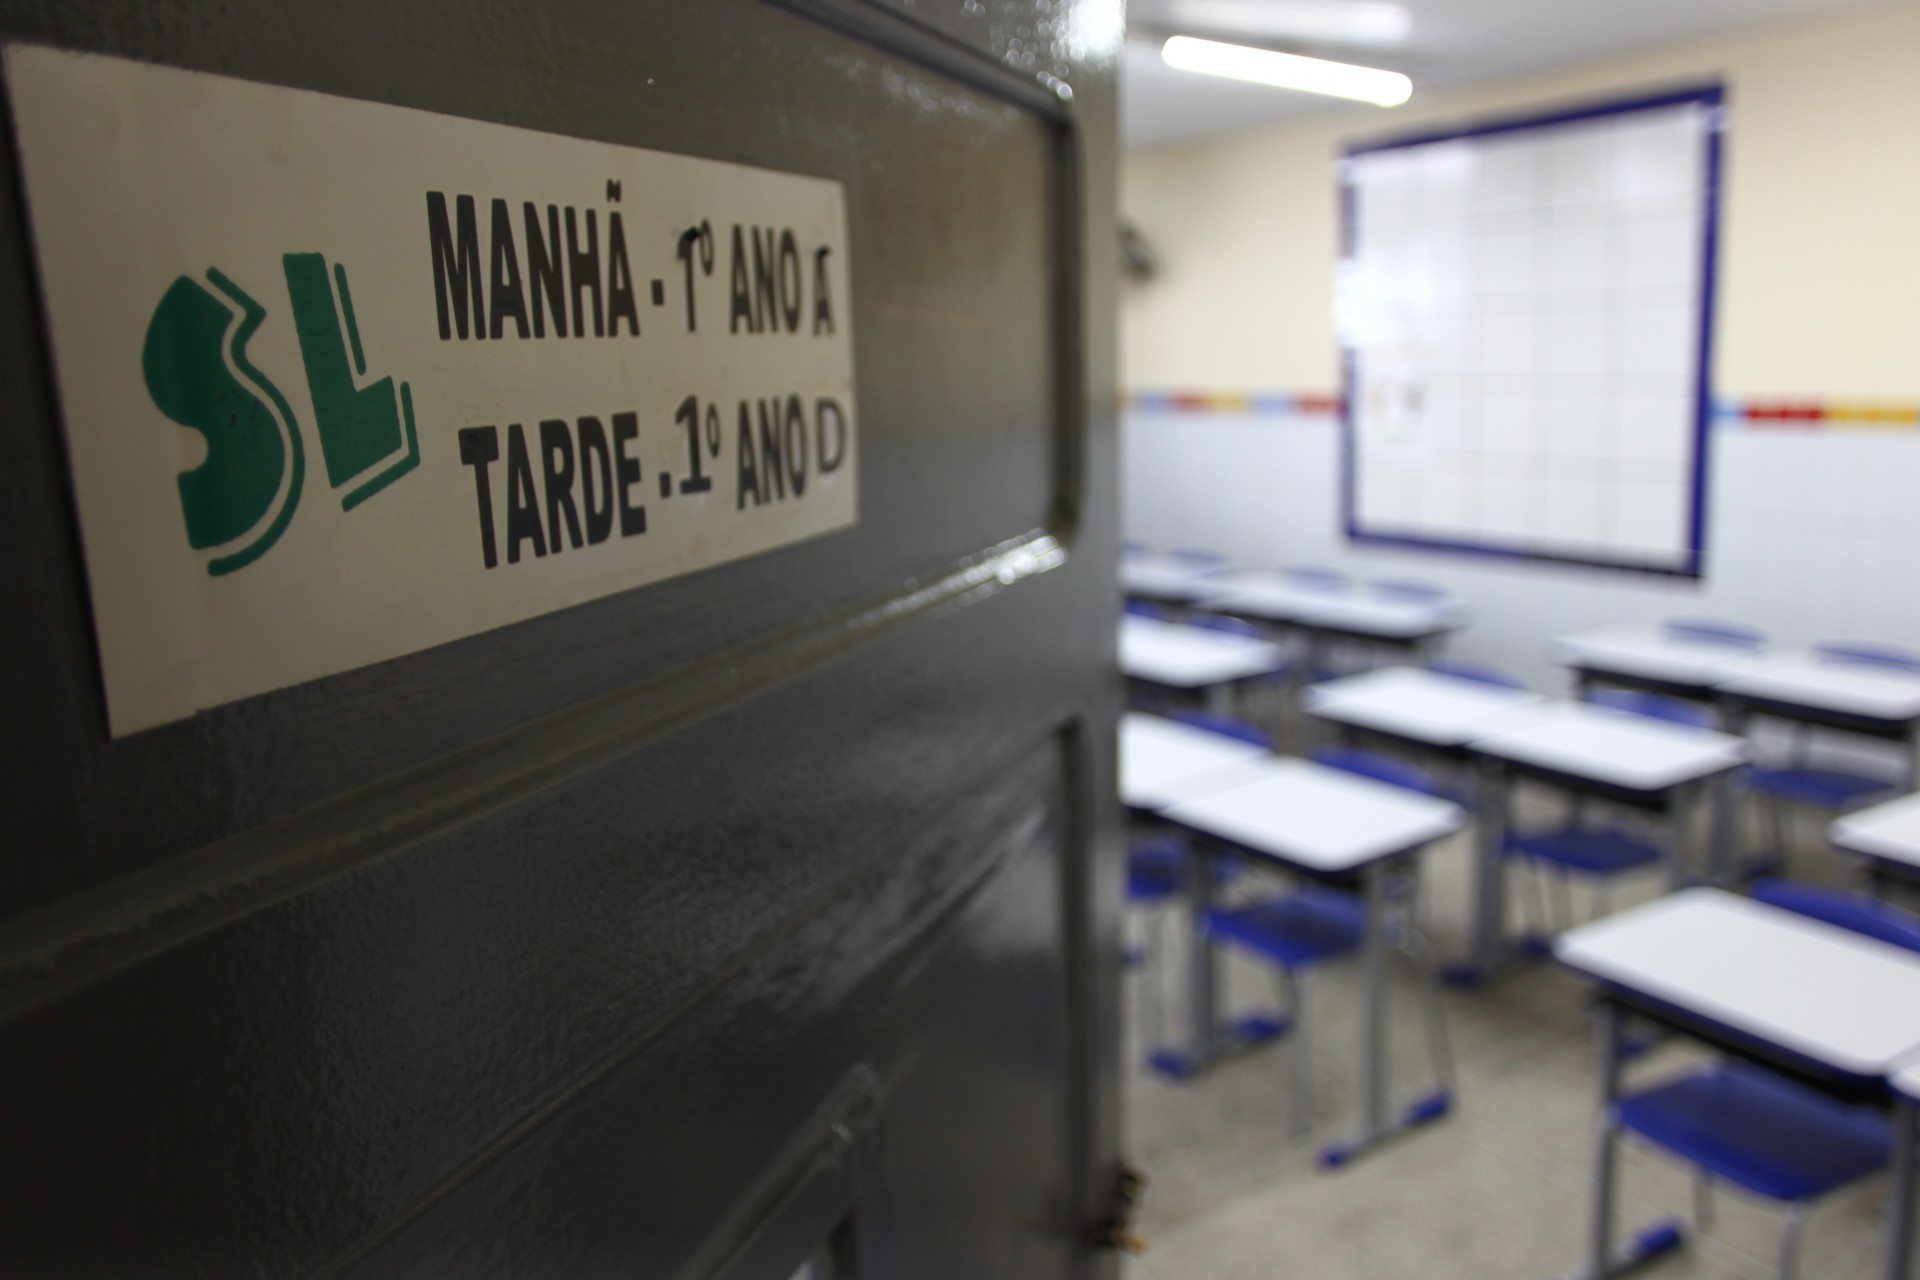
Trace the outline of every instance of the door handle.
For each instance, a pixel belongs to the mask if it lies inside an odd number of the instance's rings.
[[[1122,1250],[1134,1255],[1146,1251],[1147,1243],[1134,1229],[1134,1222],[1146,1184],[1145,1174],[1124,1163],[1116,1170],[1106,1214],[1091,1225],[1088,1232],[1089,1242],[1094,1248]]]

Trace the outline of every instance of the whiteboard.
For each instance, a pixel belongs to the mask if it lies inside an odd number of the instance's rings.
[[[1714,87],[1349,148],[1340,162],[1344,246],[1336,316],[1343,350],[1346,523],[1350,539],[1699,576],[1702,568],[1706,448],[1712,401],[1708,381],[1722,96]]]

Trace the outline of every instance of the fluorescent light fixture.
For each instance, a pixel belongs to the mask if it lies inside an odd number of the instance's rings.
[[[1383,0],[1168,0],[1163,19],[1163,26],[1279,41],[1299,41],[1382,46],[1404,44],[1414,26],[1407,5]]]
[[[1162,49],[1163,62],[1175,68],[1272,86],[1374,103],[1383,107],[1402,104],[1411,96],[1412,82],[1406,75],[1396,72],[1186,36],[1169,37]]]

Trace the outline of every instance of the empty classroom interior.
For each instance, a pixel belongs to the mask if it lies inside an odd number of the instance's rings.
[[[1122,477],[1121,794],[1130,818],[1124,1061],[1128,1152],[1142,1175],[1133,1277],[1465,1280],[1588,1275],[1872,1277],[1913,1275],[1914,1097],[1920,1087],[1920,791],[1920,501],[1920,248],[1920,4],[1621,6],[1278,5],[1131,6],[1123,95]],[[1213,80],[1175,67],[1183,34],[1408,71],[1412,97],[1380,107]],[[1345,11],[1398,29],[1288,42],[1279,15]]]

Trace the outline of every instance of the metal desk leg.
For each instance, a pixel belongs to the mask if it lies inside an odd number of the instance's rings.
[[[1220,958],[1210,939],[1207,919],[1214,905],[1219,855],[1196,842],[1185,860],[1185,894],[1191,910],[1191,934],[1187,993],[1190,1021],[1189,1041],[1185,1049],[1161,1048],[1151,1051],[1148,1064],[1161,1075],[1183,1080],[1207,1069],[1224,1054],[1283,1035],[1287,1024],[1269,1016],[1251,1015],[1224,1029],[1218,1023],[1217,999]]]
[[[1612,1109],[1619,1093],[1623,1052],[1623,1011],[1610,1000],[1602,999],[1596,1005],[1595,1041],[1596,1071],[1600,1086],[1595,1129],[1596,1153],[1585,1264],[1572,1275],[1580,1280],[1604,1280],[1630,1271],[1679,1246],[1685,1240],[1676,1224],[1666,1221],[1639,1233],[1619,1251],[1614,1246],[1616,1208],[1618,1143]]]
[[[1695,786],[1683,785],[1671,789],[1667,798],[1668,837],[1669,841],[1668,876],[1669,889],[1678,890],[1688,883],[1690,819],[1695,810],[1693,801],[1696,793]]]
[[[1156,1047],[1149,1052],[1148,1063],[1155,1071],[1174,1079],[1184,1079],[1204,1069],[1215,1055],[1217,962],[1207,925],[1217,881],[1215,855],[1203,848],[1190,848],[1184,863],[1184,892],[1190,911],[1190,950],[1187,974],[1187,999],[1190,1028],[1186,1048]]]
[[[1365,1001],[1361,1044],[1365,1085],[1364,1112],[1365,1131],[1372,1135],[1384,1126],[1387,1103],[1387,1050],[1385,950],[1386,944],[1385,861],[1376,861],[1367,871],[1364,884],[1366,922],[1362,961]]]
[[[1290,666],[1286,687],[1286,705],[1283,709],[1284,741],[1292,745],[1297,754],[1307,754],[1307,738],[1310,731],[1309,718],[1305,711],[1303,694],[1305,686],[1309,683],[1318,652],[1315,632],[1295,626],[1289,628],[1289,634],[1301,636],[1305,641],[1299,659]]]
[[[1325,632],[1316,627],[1306,627],[1307,639],[1306,677],[1309,682],[1323,674],[1322,669],[1328,646],[1328,638]]]
[[[1414,1102],[1398,1118],[1389,1118],[1388,1081],[1390,1054],[1387,1019],[1388,994],[1385,967],[1388,928],[1386,883],[1393,860],[1381,859],[1368,866],[1364,879],[1365,922],[1362,946],[1362,968],[1365,991],[1361,1030],[1363,1100],[1361,1133],[1351,1142],[1331,1144],[1320,1153],[1322,1166],[1337,1168],[1387,1139],[1443,1117],[1450,1108],[1450,1094],[1444,1089]],[[1411,919],[1401,927],[1412,928]]]
[[[1905,776],[1906,788],[1908,792],[1920,791],[1920,719],[1909,725],[1907,740],[1908,759]]]
[[[1311,754],[1318,744],[1318,726],[1313,717],[1307,714],[1304,704],[1304,689],[1321,677],[1323,665],[1326,659],[1328,641],[1325,633],[1316,628],[1305,628],[1306,650],[1296,686],[1294,703],[1298,726],[1297,749],[1301,755]]]
[[[1724,772],[1713,780],[1713,807],[1707,871],[1708,882],[1725,887],[1739,879],[1737,841],[1739,789],[1737,785],[1738,767]],[[1736,698],[1723,698],[1720,704],[1720,716],[1724,733],[1742,737],[1746,735],[1749,717],[1745,704]]]
[[[1231,715],[1234,708],[1233,685],[1226,683],[1219,683],[1208,686],[1205,695],[1205,703],[1207,711],[1212,714],[1224,716]]]
[[[1915,1230],[1914,1211],[1916,1160],[1916,1141],[1920,1136],[1920,1125],[1916,1125],[1916,1105],[1903,1097],[1896,1097],[1892,1118],[1892,1172],[1889,1181],[1889,1202],[1887,1212],[1887,1253],[1885,1275],[1888,1280],[1909,1280],[1913,1273],[1912,1260]]]
[[[1734,850],[1738,800],[1737,769],[1729,769],[1710,780],[1710,823],[1704,877],[1707,883],[1724,887],[1734,882],[1738,877]]]
[[[1591,1195],[1587,1263],[1587,1274],[1597,1279],[1611,1271],[1617,1166],[1617,1146],[1613,1113],[1621,1071],[1621,1011],[1611,1001],[1603,1001],[1597,1006],[1595,1035],[1596,1067],[1600,1088],[1596,1122],[1596,1160]]]
[[[1476,774],[1475,868],[1469,954],[1465,963],[1449,967],[1446,976],[1453,983],[1472,986],[1489,977],[1505,957],[1505,845],[1509,797],[1507,771],[1497,759],[1482,759]]]
[[[1187,1073],[1204,1069],[1214,1054],[1217,1023],[1217,1001],[1218,957],[1211,942],[1208,923],[1217,883],[1216,855],[1201,848],[1192,848],[1186,860],[1187,900],[1190,906],[1189,1004],[1190,1030]]]
[[[1872,897],[1885,901],[1892,897],[1896,884],[1891,878],[1885,874],[1877,860],[1869,858],[1862,860],[1861,870],[1866,882],[1866,892]]]

